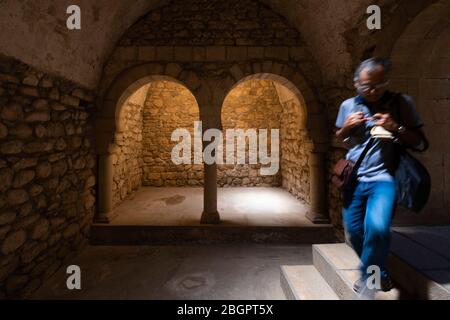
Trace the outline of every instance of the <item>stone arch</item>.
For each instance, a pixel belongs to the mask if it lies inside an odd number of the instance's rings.
[[[117,149],[115,134],[124,130],[124,126],[121,120],[122,109],[128,99],[138,90],[150,82],[155,81],[169,81],[174,82],[186,88],[197,99],[194,91],[195,87],[189,80],[186,85],[182,77],[182,68],[178,64],[172,63],[162,64],[150,63],[137,66],[127,69],[120,74],[106,91],[103,97],[100,98],[98,102],[100,109],[96,119],[96,135],[97,153],[99,157],[98,165],[99,195],[98,209],[96,221],[101,222],[108,222],[112,219],[113,203],[112,195],[113,173],[114,175],[112,156]]]
[[[328,151],[328,140],[327,119],[313,92],[301,74],[290,68],[287,64],[275,63],[271,61],[266,62],[249,64],[236,64],[229,68],[230,77],[222,81],[220,91],[224,100],[229,92],[240,83],[247,80],[256,79],[270,79],[285,86],[291,90],[299,101],[304,102],[305,107],[305,123],[312,139],[311,153],[309,158],[310,178],[310,210],[307,214],[308,218],[315,223],[329,223],[327,208],[326,167],[326,154]],[[208,219],[204,211],[203,220],[207,221]],[[215,215],[217,221],[217,210],[213,210]]]
[[[309,131],[315,152],[326,152],[328,148],[329,136],[328,138],[327,119],[325,111],[317,98],[313,90],[301,73],[292,68],[287,64],[269,61],[243,65],[234,64],[229,71],[233,81],[228,81],[228,87],[224,90],[228,93],[235,87],[244,81],[254,79],[268,79],[280,84],[290,90],[305,107],[303,111],[306,127]]]
[[[218,166],[218,186],[223,187],[282,187],[288,191],[305,204],[309,204],[309,176],[308,159],[312,144],[306,126],[306,109],[304,103],[300,102],[299,92],[294,93],[288,88],[273,79],[272,75],[265,79],[255,75],[243,80],[236,84],[227,96],[221,109],[221,122],[224,134],[229,129],[255,130],[257,135],[261,129],[268,130],[267,134],[271,135],[274,129],[278,132],[279,159],[271,153],[270,167],[273,169],[273,173],[268,175],[262,174],[260,163],[233,164],[227,163]],[[272,150],[272,139],[268,139],[267,150]],[[235,156],[228,147],[226,155]],[[251,146],[246,144],[246,152],[250,151]],[[256,141],[262,142],[257,137]]]
[[[181,78],[182,70],[181,65],[174,63],[149,63],[139,65],[126,69],[118,75],[106,91],[102,98],[98,102],[100,109],[96,120],[97,138],[101,137],[97,142],[97,148],[105,153],[108,148],[109,144],[113,143],[111,134],[120,128],[118,121],[118,116],[121,107],[126,100],[139,88],[151,81],[166,80],[173,81],[185,87],[194,94],[196,88],[192,82],[186,82]]]
[[[307,110],[303,96],[297,87],[290,81],[283,77],[276,74],[268,73],[258,73],[260,74],[255,74],[247,76],[241,79],[236,83],[233,86],[230,90],[230,92],[238,86],[247,81],[252,80],[270,80],[277,84],[281,85],[285,88],[291,93],[292,93],[295,99],[299,106],[300,119],[301,125],[306,128],[307,124]]]

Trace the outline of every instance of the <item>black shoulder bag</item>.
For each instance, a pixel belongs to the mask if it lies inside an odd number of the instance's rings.
[[[407,147],[399,144],[397,149],[399,158],[398,161],[398,166],[395,172],[397,203],[398,204],[417,213],[421,211],[428,201],[431,190],[431,177],[424,165],[407,151],[407,149],[417,152],[424,152],[429,148],[429,144],[425,136],[422,135],[423,148],[419,149],[411,147]],[[397,101],[396,105],[401,102]],[[400,97],[399,93],[396,97]]]

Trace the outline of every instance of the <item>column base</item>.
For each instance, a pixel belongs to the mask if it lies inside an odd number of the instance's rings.
[[[306,217],[308,219],[313,223],[316,224],[328,224],[331,222],[329,218],[322,214],[311,212],[307,212]]]
[[[101,223],[106,224],[111,222],[117,215],[118,214],[114,214],[114,211],[110,211],[112,212],[102,213],[98,214],[94,219],[94,223]]]
[[[219,224],[221,223],[220,216],[218,211],[212,212],[207,212],[203,211],[200,222],[202,224]]]

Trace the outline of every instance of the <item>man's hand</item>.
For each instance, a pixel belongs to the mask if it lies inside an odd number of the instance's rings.
[[[349,116],[344,123],[343,128],[345,128],[346,131],[354,128],[358,126],[359,126],[367,121],[364,117],[364,113],[362,112],[358,112],[354,113]]]
[[[395,122],[391,115],[388,113],[384,114],[378,113],[373,116],[373,119],[378,120],[374,125],[381,126],[385,129],[393,133],[397,133],[399,125]]]
[[[343,140],[349,136],[352,129],[361,125],[369,120],[370,119],[364,118],[364,113],[362,112],[356,112],[347,117],[347,118],[344,123],[342,128],[337,131],[336,134],[337,138]]]

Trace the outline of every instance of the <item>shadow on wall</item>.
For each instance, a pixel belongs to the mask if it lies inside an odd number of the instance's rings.
[[[443,1],[438,1],[418,15],[410,24],[395,44],[391,56],[393,65],[392,84],[394,89],[410,95],[416,103],[417,109],[424,123],[424,131],[430,143],[430,148],[426,153],[416,155],[430,172],[432,180],[432,188],[429,202],[423,211],[418,216],[400,209],[394,221],[398,224],[431,224],[450,223],[450,145],[447,140],[450,133],[450,92],[449,88],[450,70],[450,23],[448,18],[450,14],[450,3]],[[411,48],[418,48],[412,51]]]

